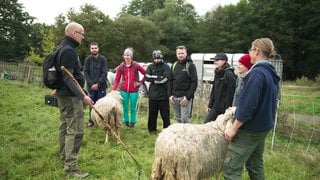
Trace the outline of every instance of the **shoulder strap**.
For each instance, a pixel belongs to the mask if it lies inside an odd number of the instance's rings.
[[[58,52],[57,51],[58,55],[57,57],[58,63],[57,61],[58,64],[57,65],[59,66],[58,71],[60,71],[61,66],[60,68],[61,64],[61,55],[63,51],[64,50],[68,47],[65,45],[60,45],[57,50]]]
[[[186,70],[188,75],[190,76],[189,69],[189,65],[190,67],[189,62],[188,60],[186,63]]]
[[[135,61],[133,61],[133,66],[136,73],[136,81],[139,81],[139,73],[137,67],[137,65]]]
[[[123,74],[124,72],[124,66],[122,62],[119,67],[120,69],[120,73]]]
[[[174,72],[174,70],[177,63],[177,62],[176,60],[172,66],[172,75]]]
[[[188,75],[190,76],[189,69],[189,65],[190,67],[189,62],[188,60],[186,63],[186,70]],[[174,62],[174,64],[172,66],[172,74],[173,74],[175,66],[176,66],[177,62],[178,61]]]
[[[229,80],[225,78],[229,77],[228,76],[228,72],[229,70],[231,74],[236,78],[236,74],[235,74],[233,69],[230,68],[226,69],[223,75],[224,83],[227,84],[229,83],[227,81]]]
[[[136,80],[139,81],[139,73],[137,67],[137,65],[135,61],[133,61],[132,65],[136,73]],[[122,62],[120,65],[120,71],[122,75],[124,72],[124,66]]]

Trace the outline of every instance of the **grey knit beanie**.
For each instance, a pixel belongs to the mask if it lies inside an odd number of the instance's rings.
[[[123,55],[127,55],[131,57],[132,59],[133,57],[133,51],[131,49],[127,48],[127,50],[126,48]]]

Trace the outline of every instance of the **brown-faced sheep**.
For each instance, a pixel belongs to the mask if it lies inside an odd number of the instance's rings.
[[[94,109],[91,112],[91,117],[98,125],[98,126],[104,130],[106,134],[105,143],[108,143],[108,136],[113,135],[110,128],[109,127],[113,128],[112,129],[118,137],[120,140],[120,132],[122,117],[122,106],[121,97],[118,91],[112,91],[105,96],[106,97],[101,98],[96,102],[94,106],[98,113]],[[99,113],[103,116],[102,120],[99,115],[98,112]]]
[[[226,110],[225,114],[219,115],[216,120],[205,124],[182,124],[180,123],[174,124],[163,130],[156,139],[155,148],[155,159],[153,164],[151,176],[153,180],[197,180],[216,176],[218,179],[223,167],[223,163],[226,155],[228,143],[225,139],[224,134],[225,130],[231,126],[235,109],[234,107]]]

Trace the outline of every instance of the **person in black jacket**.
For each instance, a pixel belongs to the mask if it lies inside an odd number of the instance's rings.
[[[227,108],[232,106],[236,83],[236,76],[234,72],[234,69],[230,67],[230,64],[226,61],[228,61],[228,57],[223,53],[219,53],[212,59],[214,60],[215,70],[215,75],[213,85],[211,91],[210,99],[208,105],[207,110],[209,113],[204,123],[207,123],[211,121],[215,121],[215,120],[219,114],[223,114]]]
[[[58,104],[60,111],[59,141],[60,149],[59,154],[61,159],[64,163],[65,168],[64,169],[65,173],[80,178],[86,178],[89,174],[81,171],[78,166],[78,153],[82,144],[84,131],[83,120],[84,119],[83,104],[90,106],[92,106],[93,102],[90,97],[82,93],[82,89],[80,89],[75,81],[64,73],[62,73],[62,77],[63,85],[56,90]],[[65,28],[65,35],[61,45],[68,47],[61,52],[60,65],[65,67],[74,77],[81,87],[83,88],[85,81],[83,74],[81,72],[81,67],[79,59],[75,49],[81,43],[84,38],[84,30],[83,26],[75,22],[70,22]]]
[[[173,104],[176,119],[178,123],[190,123],[191,112],[192,108],[192,103],[194,96],[194,94],[197,88],[198,83],[198,79],[196,67],[193,63],[189,56],[187,56],[187,48],[184,46],[177,46],[176,51],[177,61],[172,65],[168,83],[168,90],[169,100],[171,104]]]
[[[146,71],[146,81],[150,81],[149,92],[149,97],[148,126],[148,130],[150,134],[157,134],[157,121],[158,113],[160,110],[160,114],[163,121],[163,128],[167,128],[170,124],[169,105],[169,101],[167,91],[167,85],[168,77],[170,73],[170,67],[164,63],[163,58],[162,52],[159,50],[153,50],[153,59],[154,63],[149,65]]]
[[[108,65],[107,60],[104,55],[99,54],[99,48],[98,43],[94,42],[90,42],[90,49],[91,55],[88,56],[85,60],[85,66],[84,73],[87,84],[87,89],[91,99],[95,102],[106,95],[106,93],[107,83],[106,83],[108,71]],[[94,123],[91,118],[91,108],[89,108],[89,118],[88,122],[87,127],[91,127],[95,124]]]

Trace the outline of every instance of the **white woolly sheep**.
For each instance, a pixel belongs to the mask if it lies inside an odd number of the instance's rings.
[[[235,107],[228,108],[224,114],[218,116],[217,120],[204,124],[184,124],[180,123],[174,124],[163,130],[156,139],[155,148],[155,159],[152,168],[151,176],[153,180],[197,180],[215,176],[218,180],[223,167],[223,163],[226,155],[228,143],[225,139],[224,134],[225,130],[231,126],[233,120],[233,116],[235,111]]]
[[[91,117],[93,121],[95,121],[98,125],[98,126],[104,130],[106,134],[105,143],[108,143],[108,136],[113,135],[111,131],[108,127],[108,125],[110,126],[115,133],[119,138],[120,140],[120,132],[122,117],[122,106],[121,97],[118,91],[112,91],[109,93],[104,97],[99,99],[95,104],[95,108],[103,117],[103,119],[101,119],[97,112],[96,112],[93,108],[91,112]]]

